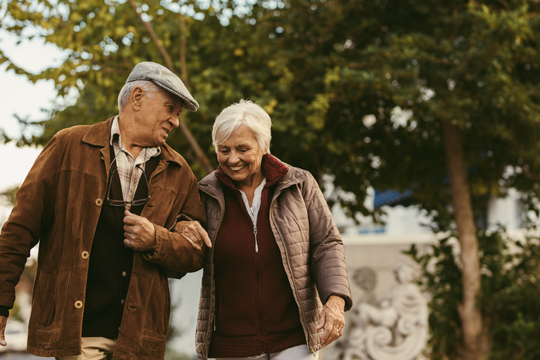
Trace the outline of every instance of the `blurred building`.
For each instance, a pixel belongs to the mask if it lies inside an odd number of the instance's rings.
[[[345,248],[346,258],[353,299],[357,300],[365,296],[364,292],[355,282],[354,274],[358,269],[367,267],[373,269],[376,275],[376,284],[372,294],[377,299],[396,283],[391,268],[404,256],[401,252],[410,248],[411,244],[416,244],[422,251],[435,242],[435,236],[426,225],[431,221],[426,214],[417,208],[407,203],[410,193],[401,193],[393,191],[372,191],[365,204],[369,208],[381,208],[386,214],[383,218],[385,224],[375,224],[371,218],[359,218],[360,224],[347,217],[341,208],[337,205],[332,208],[333,216],[342,235]],[[199,294],[202,275],[202,270],[185,276],[182,280],[170,280],[173,309],[172,316],[172,323],[180,335],[168,343],[169,347],[177,353],[183,354],[196,359],[195,344],[195,327],[197,318]],[[524,228],[526,216],[517,191],[510,191],[507,198],[488,200],[485,211],[478,215],[476,221],[479,228],[490,229],[502,225],[510,232]],[[32,287],[25,278],[17,288],[19,305],[18,316],[21,321],[27,321],[30,300],[28,295]],[[0,205],[0,225],[6,220],[12,207],[4,201]],[[34,248],[27,265],[35,265],[37,248]]]

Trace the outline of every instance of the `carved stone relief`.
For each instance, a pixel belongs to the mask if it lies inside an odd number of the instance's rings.
[[[364,290],[364,294],[355,305],[348,316],[344,336],[338,341],[334,347],[325,353],[324,360],[420,360],[428,338],[428,309],[426,300],[415,282],[419,274],[418,265],[411,260],[400,262],[394,266],[393,271],[398,284],[391,288],[376,304],[373,292],[376,281],[376,272],[369,268],[360,268],[353,275],[354,282]]]

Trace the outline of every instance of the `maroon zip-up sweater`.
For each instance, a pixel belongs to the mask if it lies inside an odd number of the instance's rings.
[[[270,204],[274,190],[274,186],[288,171],[287,167],[271,155],[264,155],[262,163],[262,169],[267,181],[262,193],[261,205],[257,219],[257,234],[258,252],[256,252],[254,227],[245,207],[240,192],[219,166],[215,176],[224,184],[225,214],[215,242],[214,262],[216,278],[216,329],[211,340],[208,357],[244,357],[281,351],[291,347],[306,343],[299,315],[299,311],[287,276],[283,267],[282,257],[270,226]]]

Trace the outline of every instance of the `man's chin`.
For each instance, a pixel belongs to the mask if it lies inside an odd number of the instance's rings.
[[[161,146],[165,145],[167,138],[168,137],[161,137],[155,140],[158,140],[154,143],[157,143],[153,146]]]

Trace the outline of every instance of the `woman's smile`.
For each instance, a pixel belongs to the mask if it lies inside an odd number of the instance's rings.
[[[235,167],[229,166],[230,169],[234,171],[239,171],[246,167],[248,165],[241,165],[243,166],[239,166]]]

